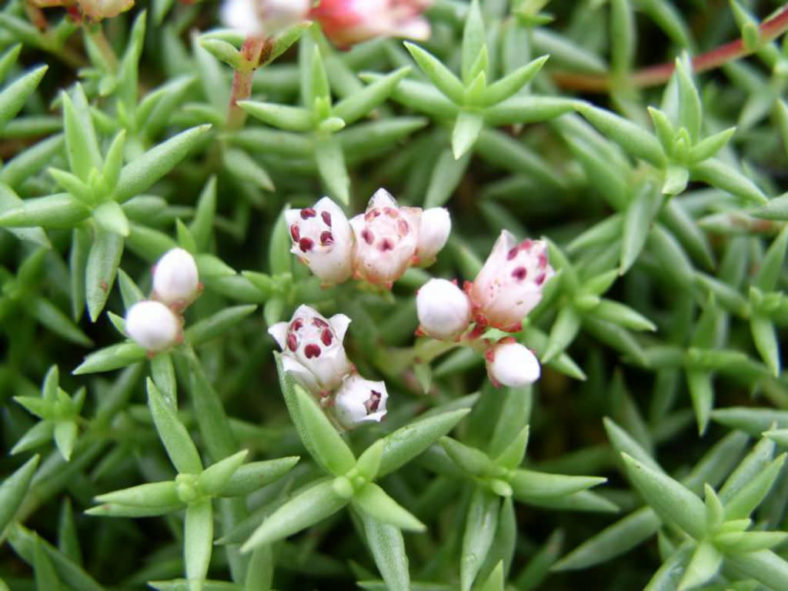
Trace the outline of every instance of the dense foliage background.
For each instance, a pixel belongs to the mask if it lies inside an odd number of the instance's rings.
[[[240,34],[218,30],[217,5],[153,0],[101,23],[77,22],[61,8],[42,11],[12,0],[0,11],[0,317],[3,347],[0,386],[3,455],[0,459],[0,589],[138,589],[155,580],[157,589],[300,589],[441,589],[494,589],[653,588],[788,588],[785,530],[788,479],[781,454],[788,435],[788,384],[781,369],[780,336],[788,317],[785,287],[788,139],[788,48],[780,36],[788,20],[783,2],[623,0],[435,2],[427,12],[433,30],[424,52],[393,39],[375,39],[344,51],[332,47],[315,26],[293,28],[278,37],[272,59],[255,73],[248,113],[229,109],[234,69],[247,70]],[[430,360],[427,346],[414,353],[415,290],[430,276],[472,280],[501,230],[550,240],[550,262],[559,273],[515,337],[540,354],[543,378],[531,388],[495,389],[486,377],[483,358],[464,347]],[[351,282],[325,289],[291,254],[283,210],[309,206],[326,193],[355,215],[381,185],[407,205],[449,207],[453,222],[452,238],[431,268],[409,270],[390,292]],[[364,376],[387,380],[388,419],[342,435],[350,450],[277,368],[267,328],[304,303],[353,318],[345,347]],[[372,480],[426,526],[425,533],[399,533],[410,521],[353,508],[293,528],[297,535],[241,553],[241,544],[278,508],[330,472],[340,479],[353,458],[367,457]],[[150,266],[176,244],[196,255],[205,292],[187,311],[184,344],[152,359],[122,334],[124,311],[150,289]],[[249,450],[247,480],[215,472],[196,485],[197,472],[243,449]],[[112,491],[176,478],[162,498],[96,497]],[[383,470],[361,452],[383,437]],[[491,84],[514,72],[510,88]],[[284,519],[311,514],[298,505]],[[223,498],[233,477],[237,496]]]

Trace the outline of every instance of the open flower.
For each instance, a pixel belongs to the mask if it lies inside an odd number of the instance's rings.
[[[466,290],[471,300],[476,321],[482,326],[492,326],[508,332],[514,332],[521,329],[522,319],[540,302],[544,284],[555,273],[548,262],[547,244],[543,241],[526,239],[519,243],[509,231],[503,231],[483,267],[472,284],[466,284]]]
[[[309,13],[310,18],[319,21],[325,34],[332,42],[341,47],[345,47],[377,37],[401,37],[424,41],[430,37],[430,23],[422,16],[422,12],[429,6],[432,0],[322,0]]]
[[[416,259],[418,245],[421,209],[412,207],[399,207],[393,197],[385,189],[379,189],[370,200],[366,212],[351,218],[350,223],[355,235],[355,246],[353,254],[353,264],[355,275],[359,278],[375,284],[390,285],[403,274]]]
[[[421,332],[436,339],[448,340],[456,337],[467,329],[471,320],[471,306],[467,296],[455,283],[442,279],[431,279],[419,289],[416,299],[417,309]]]
[[[368,422],[380,422],[386,414],[386,406],[388,395],[384,382],[368,380],[354,373],[345,378],[335,395],[334,404],[334,415],[345,428],[352,428],[360,424]]]
[[[173,311],[161,302],[145,300],[136,303],[128,310],[125,319],[125,329],[129,337],[150,353],[163,351],[177,344],[182,339],[182,326],[180,320]]]
[[[329,198],[324,196],[313,207],[302,209],[290,209],[284,213],[293,245],[291,252],[297,255],[317,277],[330,284],[342,282],[350,278],[352,271],[353,235],[349,223],[342,209]]]
[[[284,370],[292,374],[301,385],[316,394],[323,395],[340,385],[344,377],[351,373],[352,368],[347,358],[342,342],[351,320],[343,314],[337,314],[327,319],[309,306],[301,305],[295,312],[290,322],[280,322],[270,327],[268,331],[278,343],[283,352],[282,359]]]
[[[486,356],[488,376],[495,386],[523,387],[532,384],[540,378],[541,368],[538,359],[528,348],[516,342],[507,339],[502,341],[487,351]]]
[[[182,310],[197,298],[200,292],[199,275],[195,259],[189,252],[181,248],[174,248],[165,253],[158,261],[153,270],[153,298],[175,309]]]
[[[305,19],[311,4],[310,0],[225,0],[220,9],[220,17],[224,25],[239,31],[249,36],[262,37],[268,35],[273,35]]]

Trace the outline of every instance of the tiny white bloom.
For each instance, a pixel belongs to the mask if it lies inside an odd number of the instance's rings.
[[[161,257],[155,266],[153,272],[153,298],[170,306],[182,309],[192,302],[198,295],[200,290],[198,269],[194,257],[187,251],[181,248],[173,248]]]
[[[512,387],[521,387],[529,385],[537,381],[541,374],[541,368],[538,359],[527,347],[515,342],[503,342],[496,345],[486,353],[488,375],[496,386],[501,385]]]
[[[542,297],[543,285],[555,274],[548,261],[547,243],[543,241],[526,239],[519,243],[511,233],[503,231],[483,267],[473,282],[466,289],[471,300],[475,318],[481,325],[494,327],[509,332],[519,331],[524,317],[538,304]]]
[[[466,330],[471,320],[471,306],[467,295],[455,284],[444,279],[431,279],[419,289],[416,300],[417,306],[417,312],[422,332],[437,339],[449,340],[459,335]]]
[[[256,0],[225,0],[222,4],[220,10],[220,19],[223,25],[236,30],[248,36],[262,36],[264,32],[262,20],[256,9]]]
[[[299,257],[317,277],[330,284],[340,283],[350,278],[352,271],[353,236],[350,225],[342,209],[328,197],[323,197],[313,207],[301,209],[289,209],[284,213],[292,242],[291,252]]]
[[[335,395],[334,402],[334,415],[345,428],[352,428],[362,423],[369,422],[380,422],[386,414],[386,406],[388,395],[384,382],[368,380],[355,374],[345,378]]]
[[[398,206],[391,194],[380,188],[372,197],[364,214],[358,215],[349,220],[355,234],[354,269],[358,277],[374,284],[389,285],[401,276],[416,259],[421,212],[420,208]]]
[[[268,331],[277,342],[282,350],[282,360],[285,371],[292,374],[297,381],[306,388],[316,394],[324,394],[336,388],[352,370],[342,342],[351,320],[345,314],[337,314],[327,319],[310,307],[302,304],[294,314],[290,322],[280,322],[270,327]]]
[[[125,326],[128,336],[138,344],[150,352],[158,352],[169,348],[178,343],[181,337],[181,322],[172,310],[162,303],[157,301],[144,300],[136,303],[128,310],[125,319]]]
[[[224,25],[237,30],[249,36],[255,36],[274,35],[306,18],[311,4],[310,0],[225,0],[220,10],[220,18]]]
[[[447,208],[430,208],[423,211],[421,215],[417,254],[420,263],[429,262],[437,256],[448,240],[451,229],[451,219]]]

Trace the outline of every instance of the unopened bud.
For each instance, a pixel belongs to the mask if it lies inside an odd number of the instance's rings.
[[[225,0],[220,10],[220,19],[225,26],[232,28],[250,36],[257,36],[274,35],[306,18],[311,4],[310,0]]]
[[[128,310],[125,320],[125,326],[128,336],[147,351],[154,352],[162,351],[173,346],[181,339],[181,323],[173,311],[161,302],[145,300],[136,303]]]
[[[449,237],[451,230],[451,219],[447,208],[430,208],[423,211],[421,215],[417,255],[420,262],[429,262],[436,256],[445,245]]]
[[[181,309],[189,305],[198,295],[200,290],[198,269],[194,257],[187,251],[181,248],[173,248],[161,257],[154,268],[153,275],[153,298],[167,305]]]
[[[467,295],[453,283],[444,279],[432,279],[420,288],[416,299],[418,316],[421,328],[424,333],[434,338],[445,340],[452,339],[466,330],[471,320],[471,307]]]
[[[376,382],[365,379],[358,375],[350,375],[344,379],[339,389],[335,394],[334,405],[335,416],[345,428],[352,428],[362,423],[369,422],[380,422],[386,413],[386,404],[388,396],[385,383],[381,381]]]
[[[495,385],[502,385],[512,387],[521,387],[529,385],[535,382],[540,378],[541,370],[539,362],[535,355],[526,347],[516,342],[506,342],[498,344],[487,352],[487,371],[488,375]]]

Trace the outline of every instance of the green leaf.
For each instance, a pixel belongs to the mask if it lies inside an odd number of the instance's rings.
[[[300,459],[296,456],[265,461],[253,462],[240,466],[232,475],[227,482],[216,494],[222,496],[245,496],[277,480],[292,469]]]
[[[144,192],[170,171],[192,151],[198,147],[205,139],[211,127],[210,125],[201,125],[186,130],[147,151],[123,167],[113,196],[116,201],[123,202]]]
[[[483,101],[485,106],[491,106],[507,99],[517,93],[539,73],[549,56],[545,55],[535,59],[527,64],[520,67],[503,78],[488,86],[485,91]]]
[[[304,132],[314,130],[316,123],[314,115],[310,110],[300,107],[261,102],[257,101],[246,100],[237,102],[241,108],[253,117],[267,124],[287,131]]]
[[[186,575],[189,581],[190,591],[201,591],[209,568],[213,544],[213,512],[210,498],[196,501],[188,506],[186,510],[184,532],[184,558]]]
[[[587,476],[573,476],[543,473],[530,470],[517,469],[509,480],[516,498],[529,500],[533,498],[566,496],[606,482],[607,478]]]
[[[581,317],[575,309],[569,306],[565,306],[561,308],[551,329],[548,343],[545,351],[542,357],[542,362],[547,363],[562,353],[569,346],[576,336],[579,330],[581,322]]]
[[[159,508],[166,510],[182,506],[182,501],[178,498],[175,481],[161,481],[163,482],[148,483],[96,496],[97,503],[154,509]]]
[[[97,224],[103,231],[113,233],[123,237],[129,236],[129,222],[121,206],[116,201],[106,201],[93,210],[93,216]]]
[[[500,507],[500,498],[477,485],[472,493],[466,516],[460,563],[461,591],[469,591],[481,568],[484,560],[490,550],[498,525],[498,515]]]
[[[73,94],[73,99],[64,93],[61,95],[63,106],[64,132],[66,141],[66,152],[71,171],[84,181],[88,181],[92,170],[100,171],[102,167],[102,159],[96,134],[90,113],[90,108],[81,85],[76,84]]]
[[[628,474],[632,482],[647,502],[665,523],[673,523],[696,539],[701,539],[705,533],[705,509],[702,501],[685,487],[665,474],[651,469],[623,452],[623,457]]]
[[[36,455],[31,458],[4,480],[0,488],[0,531],[5,530],[6,526],[11,522],[22,502],[25,498],[39,463],[39,456]]]
[[[212,495],[218,495],[227,487],[232,477],[244,462],[248,454],[248,450],[243,450],[215,463],[204,470],[199,476],[198,481],[200,489],[207,494]]]
[[[112,288],[123,251],[124,242],[122,236],[96,227],[93,243],[88,256],[85,275],[86,297],[90,319],[95,323],[108,300]]]
[[[577,104],[577,111],[600,131],[611,138],[625,150],[634,156],[641,158],[656,166],[662,166],[664,162],[663,150],[658,140],[648,132],[636,124],[631,122],[626,119],[590,104],[581,102]]]
[[[199,454],[186,429],[178,419],[175,409],[167,403],[150,377],[147,381],[148,405],[157,431],[170,459],[178,472],[182,474],[200,474],[203,469]]]
[[[762,583],[772,589],[784,589],[788,583],[788,562],[773,552],[768,550],[742,554],[731,554],[726,557],[726,566],[732,568],[746,576]]]
[[[0,93],[0,131],[4,128],[8,122],[12,120],[23,107],[28,98],[37,88],[48,68],[45,64],[25,74],[4,88]]]
[[[623,234],[621,245],[621,261],[619,271],[622,275],[628,271],[638,258],[649,235],[648,229],[662,206],[662,196],[660,192],[655,190],[654,186],[649,183],[645,183],[638,188],[627,209],[624,221]]]
[[[154,382],[164,397],[167,403],[174,407],[177,407],[177,387],[173,363],[171,355],[167,353],[160,353],[150,360],[151,376]]]
[[[786,454],[781,454],[762,470],[759,474],[755,476],[725,503],[725,514],[726,520],[731,520],[748,518],[754,509],[761,503],[773,486],[779,475],[786,458]]]
[[[689,152],[689,157],[692,162],[701,162],[714,156],[725,146],[726,146],[737,130],[734,126],[707,137],[693,145]]]
[[[439,60],[434,56],[425,50],[414,44],[406,41],[404,45],[415,61],[418,66],[435,86],[438,90],[455,103],[462,104],[464,100],[464,90],[463,83]]]
[[[341,119],[348,125],[368,115],[388,98],[392,91],[410,71],[411,67],[402,67],[375,81],[361,90],[353,93],[335,105],[332,111],[333,116]]]
[[[691,396],[698,427],[698,432],[702,435],[706,429],[714,402],[714,391],[711,374],[706,371],[688,369],[686,373],[687,385]]]
[[[690,167],[691,177],[695,180],[700,180],[740,198],[744,205],[765,205],[768,200],[766,196],[750,179],[733,167],[715,158],[711,158]]]
[[[34,534],[34,560],[33,562],[36,586],[37,591],[58,591],[62,588],[59,581],[51,561],[37,535]]]
[[[421,532],[426,530],[426,526],[389,496],[384,490],[374,483],[368,483],[353,494],[352,504],[361,511],[382,522],[407,531]]]
[[[359,511],[358,515],[363,525],[366,543],[385,582],[388,589],[395,591],[410,591],[411,589],[407,555],[401,531],[395,526],[385,523],[363,511]]]
[[[476,113],[465,111],[461,111],[458,116],[453,128],[452,137],[452,150],[455,160],[458,160],[471,150],[484,126],[484,121],[482,116]]]
[[[337,476],[344,475],[355,466],[356,461],[351,450],[313,399],[299,384],[293,386],[296,404],[295,410],[299,415],[300,420],[296,424],[299,428],[299,435],[303,440],[309,452],[323,469]]]
[[[516,469],[522,462],[525,456],[529,437],[529,425],[525,425],[519,432],[494,460],[496,464],[510,470]]]
[[[83,362],[73,372],[74,375],[81,375],[93,373],[104,372],[128,366],[146,358],[146,351],[140,346],[135,343],[127,342],[119,344],[107,347],[94,352],[87,356]]]
[[[454,462],[459,467],[473,477],[489,476],[499,472],[498,468],[492,460],[485,454],[477,449],[466,445],[454,439],[445,436],[440,439],[440,443],[448,455]]]
[[[788,226],[782,230],[778,236],[772,243],[761,262],[755,281],[755,285],[762,291],[772,291],[775,289],[782,270],[788,244]]]
[[[242,305],[223,309],[213,315],[203,319],[189,327],[184,333],[184,340],[194,346],[201,345],[213,339],[223,335],[234,327],[250,315],[257,309],[257,305]]]
[[[55,423],[54,434],[54,439],[59,452],[66,461],[69,461],[75,444],[78,433],[78,425],[73,421],[59,421]]]
[[[720,547],[725,554],[741,554],[771,549],[785,542],[788,537],[788,533],[784,532],[733,532],[716,535],[713,542]]]
[[[289,536],[315,524],[336,512],[345,506],[349,500],[338,495],[335,491],[333,485],[333,479],[329,478],[320,481],[289,500],[268,517],[262,523],[242,546],[242,552],[248,552],[253,549],[264,544],[268,544]]]
[[[462,180],[469,164],[471,154],[467,153],[458,159],[454,157],[453,150],[446,149],[442,151],[433,170],[424,203],[424,208],[438,207],[443,206],[450,198]]]
[[[22,227],[66,228],[70,229],[90,215],[90,210],[78,200],[67,194],[56,194],[45,197],[26,199],[20,204],[0,214],[0,227],[13,228]]]
[[[759,315],[753,315],[750,319],[750,326],[753,340],[759,353],[775,377],[779,376],[781,369],[779,342],[774,324],[769,318]]]
[[[675,61],[675,75],[677,80],[679,113],[678,114],[679,124],[688,130],[693,143],[699,139],[703,119],[702,106],[699,95],[692,77],[692,65],[689,57],[686,53]]]
[[[316,142],[315,149],[315,157],[319,173],[330,195],[335,198],[343,204],[347,205],[350,200],[350,182],[341,145],[335,138],[327,137]]]

